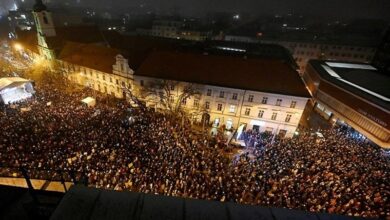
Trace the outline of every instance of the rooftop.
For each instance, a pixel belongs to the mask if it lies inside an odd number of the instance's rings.
[[[353,93],[354,94],[359,96],[370,102],[372,102],[385,108],[390,110],[390,75],[380,71],[371,65],[365,64],[355,63],[322,61],[318,60],[310,60],[310,64],[315,68],[322,78]]]
[[[66,42],[57,59],[64,61],[97,70],[108,73],[112,73],[112,67],[115,63],[116,56],[122,52],[119,50],[102,46],[95,45],[91,44],[84,44],[72,42]]]
[[[287,63],[277,59],[269,59],[251,58],[227,56],[207,55],[196,53],[166,51],[153,51],[145,60],[135,74],[143,76],[203,84],[256,91],[265,92],[304,97],[310,97],[310,96],[299,76]]]

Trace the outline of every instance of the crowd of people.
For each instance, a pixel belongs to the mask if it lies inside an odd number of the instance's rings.
[[[116,100],[111,102],[104,97],[97,95],[97,107],[89,108],[81,104],[80,100],[91,95],[91,91],[84,89],[69,93],[50,83],[36,83],[36,96],[27,102],[2,107],[0,114],[0,176],[18,176],[17,167],[26,167],[31,178],[59,180],[62,176],[67,181],[71,181],[73,177],[65,172],[56,172],[56,170],[75,172],[78,177],[85,177],[90,186],[101,188],[119,190],[127,190],[165,195],[267,206],[292,208],[316,212],[324,212],[367,217],[390,216],[390,159],[382,150],[363,141],[348,136],[348,131],[338,128],[321,131],[325,138],[319,143],[310,131],[301,131],[299,135],[293,138],[281,138],[248,130],[244,135],[253,146],[250,151],[232,158],[222,150],[224,141],[217,141],[207,136],[193,133],[191,125],[178,123],[169,116],[140,106],[135,107],[124,101]],[[23,107],[28,107],[28,111],[19,111]]]

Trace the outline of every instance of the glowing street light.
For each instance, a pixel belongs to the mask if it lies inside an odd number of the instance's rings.
[[[21,44],[17,43],[15,43],[14,46],[15,49],[19,51],[22,50],[23,50],[23,46]]]

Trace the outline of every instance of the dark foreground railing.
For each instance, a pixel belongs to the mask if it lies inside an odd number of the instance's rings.
[[[229,202],[221,202],[157,195],[124,191],[118,191],[90,188],[78,185],[74,185],[70,189],[63,198],[51,217],[52,220],[67,219],[89,220],[110,219],[155,220],[163,219],[168,220],[270,220],[337,220],[360,219],[358,218],[322,213],[315,213],[281,208],[254,206],[245,205]]]
[[[4,166],[0,166],[0,177],[17,178],[24,178],[27,184],[28,190],[35,202],[39,203],[36,195],[36,191],[45,190],[41,188],[37,189],[33,187],[32,180],[42,180],[47,181],[47,185],[53,182],[60,182],[63,188],[64,193],[68,191],[66,184],[66,182],[71,182],[75,185],[80,184],[88,186],[88,179],[85,173],[72,170],[62,170],[58,169],[56,170],[52,169],[38,168],[30,168],[22,166],[16,167]]]

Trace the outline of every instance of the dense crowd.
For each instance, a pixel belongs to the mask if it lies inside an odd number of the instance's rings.
[[[57,179],[63,174],[49,170],[71,170],[88,179],[88,184],[95,187],[119,190],[127,190],[192,198],[235,202],[247,204],[293,208],[312,211],[371,217],[390,215],[390,159],[381,150],[361,140],[349,137],[347,131],[341,128],[321,131],[325,138],[320,142],[309,132],[302,131],[297,137],[282,139],[266,134],[250,131],[244,133],[247,142],[252,146],[253,151],[242,154],[233,158],[221,150],[225,142],[194,134],[189,124],[182,125],[164,114],[155,112],[146,108],[136,108],[123,101],[108,102],[106,98],[98,95],[98,105],[94,108],[89,108],[82,105],[80,100],[92,94],[86,89],[70,93],[46,83],[36,85],[37,94],[27,102],[5,107],[0,112],[0,171],[0,175],[17,175],[15,169],[3,167],[27,167],[32,178]],[[64,178],[69,182],[72,178],[64,173]],[[29,107],[25,112],[20,110],[24,107]]]

